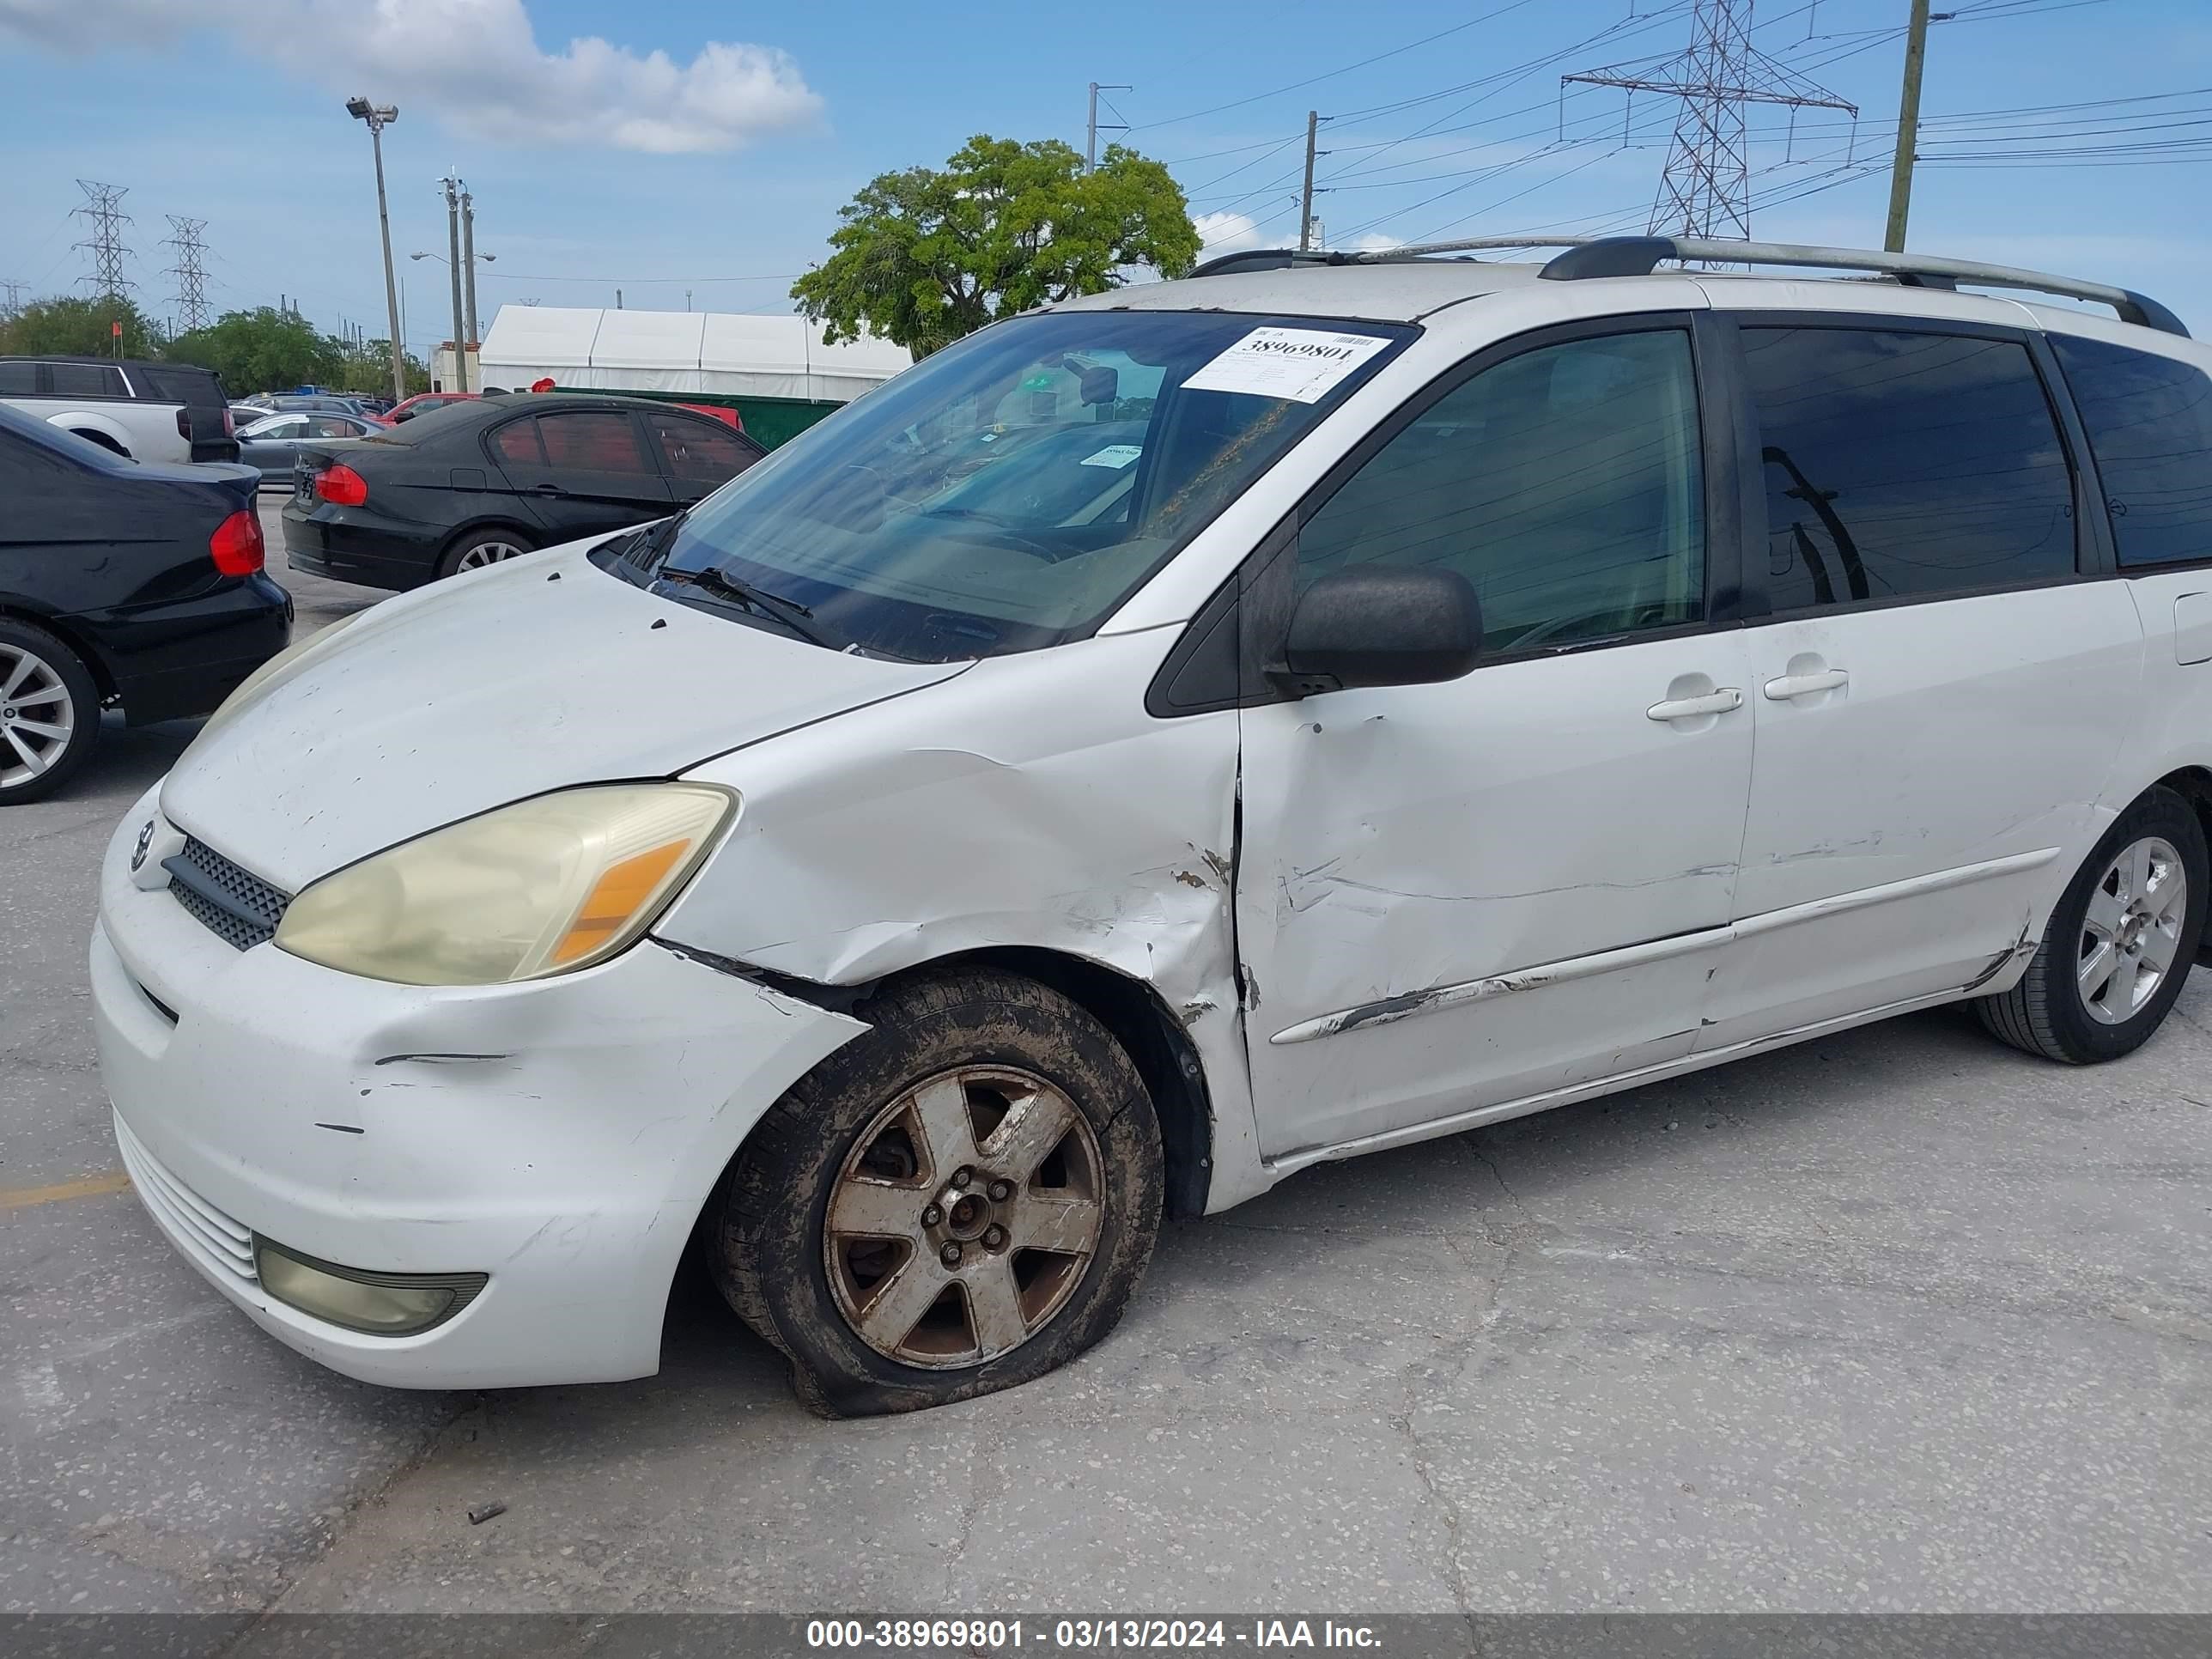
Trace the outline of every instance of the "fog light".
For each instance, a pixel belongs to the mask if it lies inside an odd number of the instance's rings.
[[[479,1293],[489,1280],[484,1273],[382,1273],[345,1267],[291,1251],[257,1235],[256,1263],[261,1285],[275,1298],[309,1316],[363,1334],[392,1336],[413,1334],[434,1328],[459,1311]]]

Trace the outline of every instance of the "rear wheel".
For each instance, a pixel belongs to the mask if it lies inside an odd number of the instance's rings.
[[[1976,1003],[1984,1027],[2014,1047],[2065,1063],[2086,1063],[2116,1058],[2139,1048],[2160,1024],[2179,994],[2203,933],[2208,891],[2208,850],[2203,830],[2187,802],[2170,790],[2157,787],[2139,798],[2102,838],[2055,908],[2029,971],[2012,990]]]
[[[530,540],[520,532],[501,527],[469,532],[451,545],[441,558],[438,574],[442,578],[506,562],[535,550]]]
[[[909,1410],[978,1395],[1034,1379],[1085,1351],[1116,1323],[1152,1252],[1164,1188],[1160,1138],[1150,1097],[1127,1054],[1098,1022],[1060,994],[999,970],[970,970],[915,980],[877,997],[860,1011],[872,1029],[823,1061],[766,1115],[735,1162],[720,1196],[716,1276],[733,1309],[791,1359],[799,1394],[813,1408],[837,1416]]]
[[[0,805],[27,802],[53,793],[83,763],[96,737],[100,714],[100,696],[88,668],[68,646],[40,628],[0,617]]]

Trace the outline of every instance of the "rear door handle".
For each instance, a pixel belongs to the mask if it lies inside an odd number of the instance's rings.
[[[544,496],[563,496],[569,493],[565,489],[556,483],[540,483],[532,487],[532,493]]]
[[[1698,696],[1665,700],[1652,705],[1646,710],[1648,719],[1661,722],[1712,716],[1736,709],[1743,704],[1742,691],[1735,688],[1722,688],[1711,693]]]
[[[1763,689],[1764,695],[1768,700],[1784,701],[1839,689],[1847,684],[1849,678],[1847,671],[1834,669],[1820,672],[1778,678],[1766,682]]]

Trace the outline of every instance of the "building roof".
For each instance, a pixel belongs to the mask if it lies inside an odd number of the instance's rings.
[[[546,377],[562,387],[782,398],[818,402],[847,401],[911,365],[908,350],[875,338],[825,347],[820,325],[799,316],[560,307],[503,305],[488,331],[478,357],[487,381],[526,385]]]

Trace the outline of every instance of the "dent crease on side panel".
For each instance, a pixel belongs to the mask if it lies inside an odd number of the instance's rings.
[[[1237,745],[1233,713],[1170,720],[1132,720],[1130,686],[1143,686],[1173,636],[1160,633],[1099,638],[1047,653],[988,659],[919,698],[893,700],[708,763],[690,775],[740,789],[746,813],[655,933],[666,946],[756,975],[787,975],[822,988],[866,987],[890,975],[976,951],[1014,948],[1044,951],[1096,965],[1148,987],[1197,1053],[1213,1119],[1211,1209],[1263,1190],[1273,1178],[1259,1163],[1245,1060],[1232,917]]]

